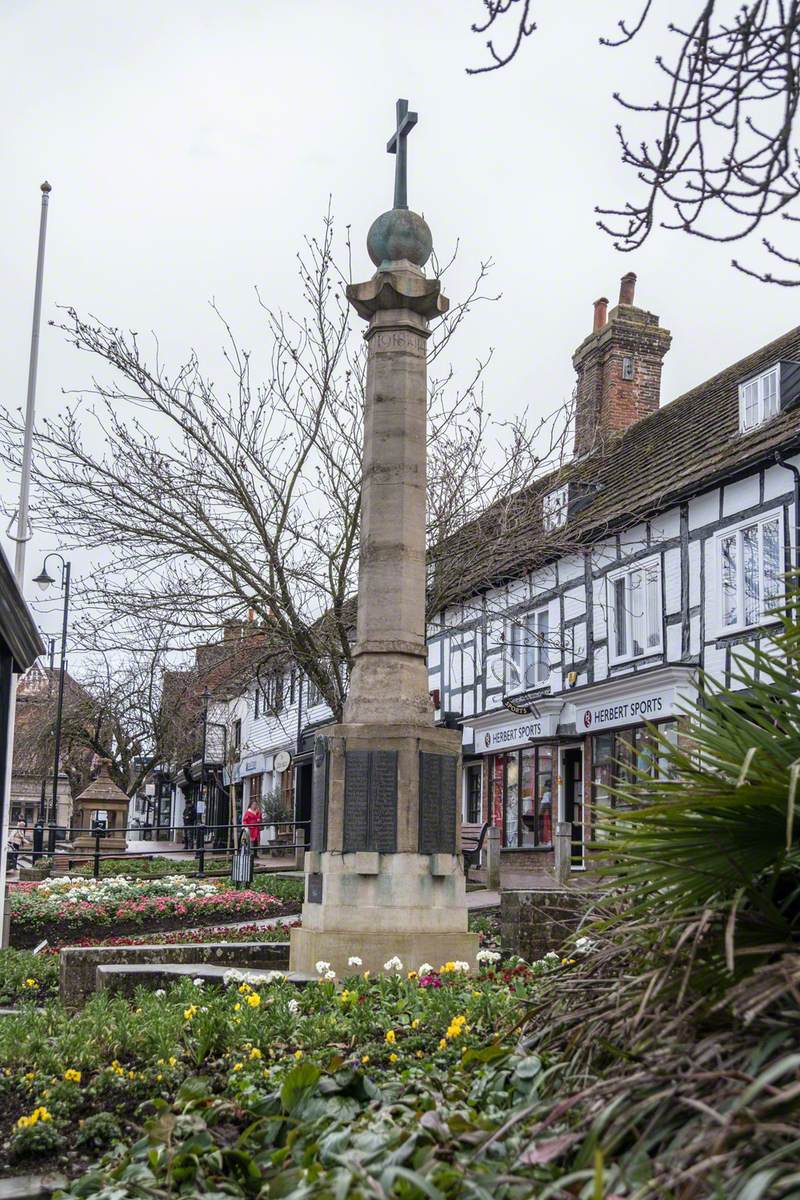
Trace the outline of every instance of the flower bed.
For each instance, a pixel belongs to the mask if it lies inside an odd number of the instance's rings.
[[[11,918],[11,943],[17,947],[32,946],[44,938],[63,943],[113,929],[116,935],[135,933],[145,927],[150,931],[217,924],[221,922],[261,918],[299,911],[299,902],[281,900],[268,892],[254,889],[232,889],[228,883],[193,880],[179,875],[150,880],[134,880],[122,877],[94,880],[66,877],[38,883],[12,885],[8,908]]]
[[[154,1116],[153,1100],[187,1105],[207,1117],[211,1098],[226,1105],[227,1138],[236,1138],[259,1109],[266,1113],[277,1097],[314,1098],[335,1124],[365,1117],[382,1097],[388,1105],[420,1088],[428,1093],[434,1080],[443,1087],[450,1073],[470,1064],[477,1080],[486,1067],[504,1063],[525,1079],[524,1054],[515,1053],[515,1037],[505,1044],[497,1031],[511,1030],[528,1000],[558,963],[558,959],[500,974],[493,953],[484,950],[480,976],[468,977],[455,962],[411,972],[395,965],[390,975],[374,979],[357,972],[342,982],[325,979],[327,964],[320,963],[320,984],[298,991],[276,972],[268,985],[253,986],[240,972],[230,972],[226,990],[181,983],[165,993],[139,992],[133,1002],[98,994],[76,1015],[54,1003],[43,1014],[32,1009],[0,1023],[0,1159],[16,1171],[33,1162],[66,1169],[73,1178],[84,1174],[87,1162],[122,1134],[137,1138],[142,1121]],[[280,1124],[266,1124],[282,1140]],[[120,1196],[141,1194],[122,1188]]]

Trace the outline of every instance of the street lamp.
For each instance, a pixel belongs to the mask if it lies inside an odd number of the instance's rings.
[[[45,556],[41,573],[33,580],[43,592],[57,581],[47,572],[48,559],[55,557],[61,562],[61,586],[64,596],[59,685],[56,721],[54,764],[50,821],[49,843],[48,848],[51,854],[55,849],[55,832],[57,813],[58,780],[60,761],[61,731],[65,677],[65,659],[70,587],[71,564],[57,552],[52,552]]]

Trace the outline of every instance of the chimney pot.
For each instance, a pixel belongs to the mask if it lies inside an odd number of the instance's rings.
[[[629,272],[621,278],[620,286],[619,299],[619,305],[634,305],[635,288],[637,279],[635,272]]]
[[[607,323],[607,311],[609,302],[607,298],[601,297],[594,302],[593,333],[595,333],[602,329]]]

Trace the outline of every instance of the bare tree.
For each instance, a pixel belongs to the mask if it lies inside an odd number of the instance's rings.
[[[713,241],[728,242],[744,239],[774,216],[796,223],[800,216],[791,210],[800,193],[800,160],[795,132],[800,86],[800,4],[795,0],[697,0],[696,16],[684,26],[670,19],[674,9],[666,5],[665,53],[656,58],[660,88],[655,99],[642,103],[614,94],[631,119],[640,118],[644,134],[616,127],[623,163],[634,172],[636,193],[616,207],[598,208],[600,226],[623,252],[638,249],[657,226]],[[475,75],[506,68],[536,29],[535,0],[483,0],[485,17],[471,26],[475,33],[489,33],[488,62],[469,71]],[[779,268],[757,270],[733,260],[734,267],[763,281],[788,286],[800,286],[800,254],[779,248],[769,236],[761,242]],[[618,19],[616,35],[598,39],[604,47],[620,48],[632,44],[659,7],[653,0],[637,0],[633,17]]]
[[[316,685],[336,717],[340,715],[349,677],[355,621],[365,360],[364,340],[354,335],[344,294],[345,275],[334,258],[334,224],[328,213],[320,238],[310,238],[297,262],[305,310],[297,318],[262,302],[269,359],[264,383],[255,382],[251,359],[221,315],[230,385],[225,391],[205,374],[195,354],[173,373],[162,362],[157,344],[148,356],[138,335],[68,312],[62,327],[78,350],[91,353],[100,366],[89,396],[70,403],[61,417],[39,428],[34,462],[39,524],[82,546],[102,551],[106,558],[81,585],[81,602],[94,616],[90,645],[134,645],[145,627],[172,630],[161,651],[206,640],[228,621],[240,621],[250,608],[264,638],[262,672],[267,673],[289,656]],[[488,508],[497,515],[523,484],[549,469],[562,454],[566,429],[541,450],[545,423],[531,423],[525,415],[509,423],[493,423],[484,403],[482,380],[491,352],[478,359],[470,376],[460,385],[447,358],[448,348],[476,305],[491,298],[484,289],[491,262],[480,265],[473,287],[434,328],[429,344],[430,540],[438,546]],[[463,581],[441,560],[431,575],[430,613],[443,608]],[[20,439],[18,418],[0,418],[0,439],[5,460],[16,466]],[[481,571],[481,548],[469,547],[474,570]]]

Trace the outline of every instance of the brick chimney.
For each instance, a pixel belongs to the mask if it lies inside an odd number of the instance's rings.
[[[577,456],[585,454],[607,437],[621,432],[659,407],[662,360],[671,343],[671,333],[659,326],[659,317],[634,305],[636,276],[631,272],[622,277],[618,305],[607,313],[607,301],[604,297],[595,302],[592,332],[577,349],[573,357],[577,378],[574,449]]]

